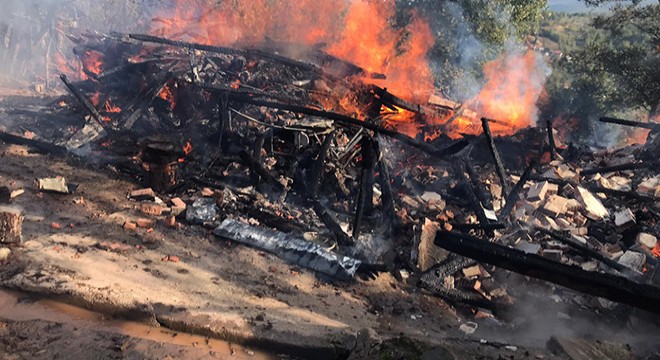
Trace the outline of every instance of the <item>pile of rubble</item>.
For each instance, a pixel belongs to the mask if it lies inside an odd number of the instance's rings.
[[[311,269],[331,280],[351,280],[356,274],[366,278],[388,270],[398,277],[418,280],[419,287],[479,316],[496,313],[516,303],[516,292],[498,275],[511,271],[549,281],[576,290],[658,313],[660,274],[658,270],[660,220],[659,129],[656,124],[645,124],[652,130],[646,145],[601,152],[573,146],[557,147],[552,129],[528,129],[508,138],[493,137],[489,125],[498,121],[482,118],[483,135],[454,140],[442,135],[430,139],[425,132],[414,138],[399,131],[400,116],[435,135],[451,125],[428,120],[451,117],[459,111],[455,105],[414,104],[358,79],[379,76],[316,50],[309,50],[303,59],[280,56],[280,44],[242,50],[179,42],[144,35],[114,35],[78,44],[88,80],[73,84],[63,75],[62,79],[74,97],[63,97],[56,105],[58,116],[86,112],[87,118],[74,134],[34,127],[35,140],[2,132],[0,139],[59,155],[85,154],[92,147],[97,160],[149,186],[128,195],[140,203],[141,216],[124,224],[126,231],[149,231],[158,220],[170,227],[202,225],[219,237],[270,252],[289,262]],[[64,184],[45,180],[43,190],[72,191]]]

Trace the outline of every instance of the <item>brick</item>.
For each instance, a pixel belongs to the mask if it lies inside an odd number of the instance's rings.
[[[204,197],[212,197],[214,195],[214,191],[211,189],[207,187],[206,187],[201,190],[201,195]]]
[[[557,195],[552,195],[543,207],[543,211],[552,216],[556,217],[565,213],[566,209],[567,209],[568,199]]]
[[[130,231],[135,231],[137,228],[137,224],[133,222],[127,221],[123,224],[123,229]]]
[[[153,220],[142,218],[141,218],[136,221],[136,225],[141,228],[152,228],[154,225],[155,224]]]
[[[140,211],[145,214],[155,216],[159,216],[161,215],[163,210],[161,206],[159,204],[151,203],[142,203],[140,207]]]
[[[549,187],[549,182],[545,181],[543,182],[537,183],[530,188],[527,195],[527,200],[534,202],[535,201],[540,201],[544,200],[547,194]]]
[[[150,188],[146,188],[137,190],[132,191],[129,195],[129,198],[133,199],[137,201],[143,201],[147,200],[152,201],[155,199],[156,195],[154,191]]]
[[[184,212],[185,211],[187,207],[186,203],[182,200],[180,198],[176,197],[171,200],[172,207],[171,208],[171,213],[173,216],[177,216]]]

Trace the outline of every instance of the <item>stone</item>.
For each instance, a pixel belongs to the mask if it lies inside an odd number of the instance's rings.
[[[609,217],[609,213],[600,200],[594,196],[591,192],[584,188],[578,186],[576,195],[578,202],[579,200],[584,208],[585,216],[593,220],[602,220],[607,217]]]
[[[636,239],[638,243],[650,249],[652,249],[656,246],[657,240],[657,238],[653,235],[646,233],[642,233],[637,234],[637,239]]]

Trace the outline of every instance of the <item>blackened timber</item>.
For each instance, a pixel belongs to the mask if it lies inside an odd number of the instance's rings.
[[[332,215],[328,213],[327,209],[317,200],[311,200],[313,208],[316,214],[319,218],[330,231],[334,234],[336,238],[338,243],[342,245],[350,246],[354,245],[354,241],[346,234],[339,224]]]
[[[496,169],[497,174],[500,180],[504,195],[509,193],[509,188],[505,170],[499,153],[495,145],[493,137],[491,132],[489,123],[489,119],[485,118],[481,118],[484,133],[486,137],[488,146],[495,163]]]
[[[476,195],[472,185],[465,173],[467,165],[464,161],[460,161],[454,164],[454,168],[458,175],[460,179],[462,186],[464,189],[470,202],[471,206],[477,217],[478,222],[484,227],[490,223],[486,215],[483,207]],[[487,230],[488,237],[492,237],[494,234],[492,230]]]
[[[313,109],[301,106],[279,103],[251,98],[244,96],[238,96],[236,97],[229,95],[236,100],[254,105],[280,109],[333,120],[344,125],[351,125],[365,128],[380,134],[394,138],[408,145],[416,148],[434,157],[441,158],[455,154],[467,146],[468,142],[464,140],[459,141],[448,147],[443,149],[439,149],[398,132],[384,128],[375,124],[339,114],[330,112]]]
[[[389,169],[385,161],[381,159],[378,167],[380,175],[379,177],[380,181],[379,182],[381,186],[382,196],[383,212],[385,219],[386,231],[387,235],[391,235],[391,234],[395,220],[395,214],[394,195],[391,184],[392,179],[391,178]]]
[[[635,121],[628,120],[609,117],[602,117],[598,120],[601,122],[614,124],[633,127],[643,128],[658,132],[660,129],[660,123],[646,123]]]
[[[645,284],[641,284],[619,276],[595,272],[586,271],[579,267],[561,264],[533,254],[527,254],[521,251],[462,234],[453,232],[439,231],[435,241],[435,245],[455,253],[518,273],[551,282],[584,293],[605,298],[655,313],[660,313],[660,288]]]
[[[486,231],[501,230],[506,228],[505,224],[499,222],[495,223],[481,224],[482,223],[474,224],[452,224],[452,227],[457,230],[467,231],[468,230],[482,230]]]
[[[383,102],[412,112],[419,113],[424,113],[424,108],[420,105],[412,103],[397,97],[386,90],[377,86],[373,85],[372,87],[374,94],[378,95],[379,99]]]
[[[60,77],[62,81],[65,85],[78,100],[92,117],[96,120],[99,125],[104,126],[103,118],[98,111],[79,89],[78,89],[69,81],[67,76],[61,73]]]
[[[229,117],[228,96],[226,93],[222,93],[219,100],[218,113],[217,148],[218,155],[222,157],[223,151],[223,140],[229,121]]]
[[[624,272],[631,272],[628,268],[614,260],[595,250],[588,247],[587,245],[579,243],[554,231],[543,228],[538,226],[534,226],[534,229],[539,232],[567,245],[577,250],[587,256],[594,259],[599,261],[608,266],[619,271]]]
[[[598,168],[584,169],[581,171],[581,175],[592,175],[597,173],[601,173],[601,174],[614,172],[621,171],[633,170],[644,169],[649,168],[657,170],[660,166],[660,161],[652,161],[650,162],[636,162],[624,164],[613,166],[602,167]]]
[[[25,146],[29,147],[39,152],[56,156],[65,156],[68,154],[68,150],[64,147],[56,145],[46,142],[38,140],[30,139],[14,135],[4,132],[0,131],[0,141],[10,144]]]
[[[335,137],[335,131],[333,131],[325,138],[322,144],[321,148],[317,157],[314,163],[310,180],[310,184],[308,196],[311,199],[315,199],[317,196],[325,164],[326,159],[327,159],[331,144]]]
[[[143,34],[129,34],[130,38],[138,41],[162,44],[177,47],[217,53],[221,54],[249,56],[252,55],[259,58],[266,58],[289,65],[298,67],[304,70],[311,71],[320,74],[324,73],[321,69],[313,65],[285,57],[280,55],[267,52],[257,49],[241,50],[232,48],[208,45],[174,40]]]
[[[377,157],[376,145],[371,137],[365,137],[361,143],[362,157],[362,165],[360,182],[360,186],[358,194],[356,210],[353,226],[353,231],[352,235],[353,239],[358,239],[363,217],[365,212],[370,210],[373,202],[373,173]]]
[[[554,135],[553,128],[552,120],[547,120],[546,123],[546,127],[547,131],[549,148],[551,159],[554,160],[556,156],[556,144],[554,139]]]
[[[519,196],[525,184],[529,179],[532,173],[536,167],[538,163],[539,159],[535,157],[525,170],[516,184],[511,191],[506,197],[506,202],[504,207],[500,213],[500,219],[506,219],[511,213],[513,209],[519,198]]]
[[[255,174],[261,177],[261,179],[274,186],[279,190],[282,190],[284,187],[268,170],[264,168],[262,164],[258,162],[246,151],[242,151],[240,154],[241,158]]]
[[[470,178],[470,180],[476,196],[483,206],[489,209],[493,209],[493,202],[491,193],[488,191],[475,170],[469,163],[465,162],[465,168]]]
[[[213,46],[174,40],[143,34],[129,34],[128,36],[132,39],[144,42],[155,43],[189,49],[198,50],[230,55],[244,55],[246,51],[225,47]]]

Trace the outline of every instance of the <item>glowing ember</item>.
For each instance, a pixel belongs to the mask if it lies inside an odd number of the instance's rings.
[[[164,100],[170,103],[170,109],[173,110],[176,106],[176,101],[173,91],[172,93],[172,88],[169,84],[164,87],[163,88],[159,94],[159,97]]]
[[[192,152],[193,148],[193,147],[190,141],[187,141],[183,148],[183,151],[185,155],[189,155]]]
[[[112,105],[111,101],[109,100],[105,102],[104,111],[108,113],[119,113],[121,112],[121,108],[117,106]]]
[[[86,52],[81,56],[81,60],[83,65],[83,69],[87,72],[96,75],[100,74],[102,72],[103,58],[103,54],[95,50],[91,50]]]

